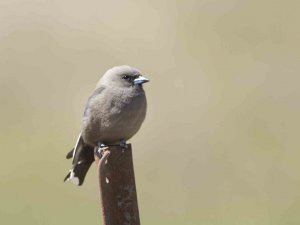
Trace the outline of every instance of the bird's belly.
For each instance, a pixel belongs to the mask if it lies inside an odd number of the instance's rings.
[[[118,142],[123,139],[127,140],[131,138],[139,129],[145,117],[146,111],[146,100],[144,96],[140,96],[139,98],[135,99],[132,103],[120,105],[112,105],[111,107],[102,109],[101,114],[94,114],[84,121],[83,122],[83,128],[82,133],[84,141],[89,144],[96,145],[97,142],[101,142],[107,144],[113,144]]]
[[[117,115],[114,119],[115,123],[111,124],[110,122],[108,126],[101,126],[100,132],[100,138],[102,142],[107,143],[114,143],[118,142],[122,139],[128,140],[129,139],[138,131],[142,123],[145,116],[143,115],[136,116],[132,115],[132,117],[128,118],[123,118],[125,117],[120,115],[119,119]]]

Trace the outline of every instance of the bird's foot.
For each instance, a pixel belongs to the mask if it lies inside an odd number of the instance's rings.
[[[95,149],[95,155],[99,158],[101,159],[104,153],[108,148],[108,146],[101,142],[99,142],[98,141],[97,146]]]
[[[104,153],[109,147],[110,146],[120,146],[122,149],[122,151],[126,151],[124,150],[128,149],[128,144],[127,144],[125,139],[122,139],[120,140],[118,145],[107,145],[101,142],[97,142],[97,147],[95,149],[95,153],[94,153],[97,157],[101,159],[103,157]]]
[[[99,148],[103,148],[108,146],[102,142],[98,141],[100,142],[97,142],[98,149]]]
[[[120,147],[124,150],[124,149],[128,149],[128,146],[125,139],[121,139],[119,143]]]

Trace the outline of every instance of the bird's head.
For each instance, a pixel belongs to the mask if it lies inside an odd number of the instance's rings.
[[[118,87],[128,87],[140,86],[144,83],[149,82],[149,80],[143,76],[141,74],[138,70],[134,68],[129,66],[124,65],[122,66],[117,66],[110,69],[105,73],[96,86],[103,85]]]

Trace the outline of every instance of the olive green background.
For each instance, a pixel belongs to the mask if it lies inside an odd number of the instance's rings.
[[[129,141],[133,144],[135,169],[141,220],[142,225],[180,225],[300,225],[300,153],[299,149],[300,77],[300,1],[234,0],[147,1],[128,0],[124,1],[24,0],[0,0],[0,100],[1,104],[0,129],[1,152],[0,175],[0,224],[28,224],[33,225],[74,224],[99,224],[101,219],[95,165],[92,166],[84,185],[80,187],[62,181],[70,167],[70,161],[65,160],[65,153],[71,149],[77,138],[84,104],[99,78],[107,69],[115,65],[126,64],[137,67],[152,82],[145,84],[148,100],[148,114],[140,132]]]

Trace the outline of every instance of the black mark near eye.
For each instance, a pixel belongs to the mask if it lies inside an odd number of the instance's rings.
[[[123,79],[129,82],[133,82],[134,80],[135,79],[139,77],[139,75],[123,75],[122,78]]]

